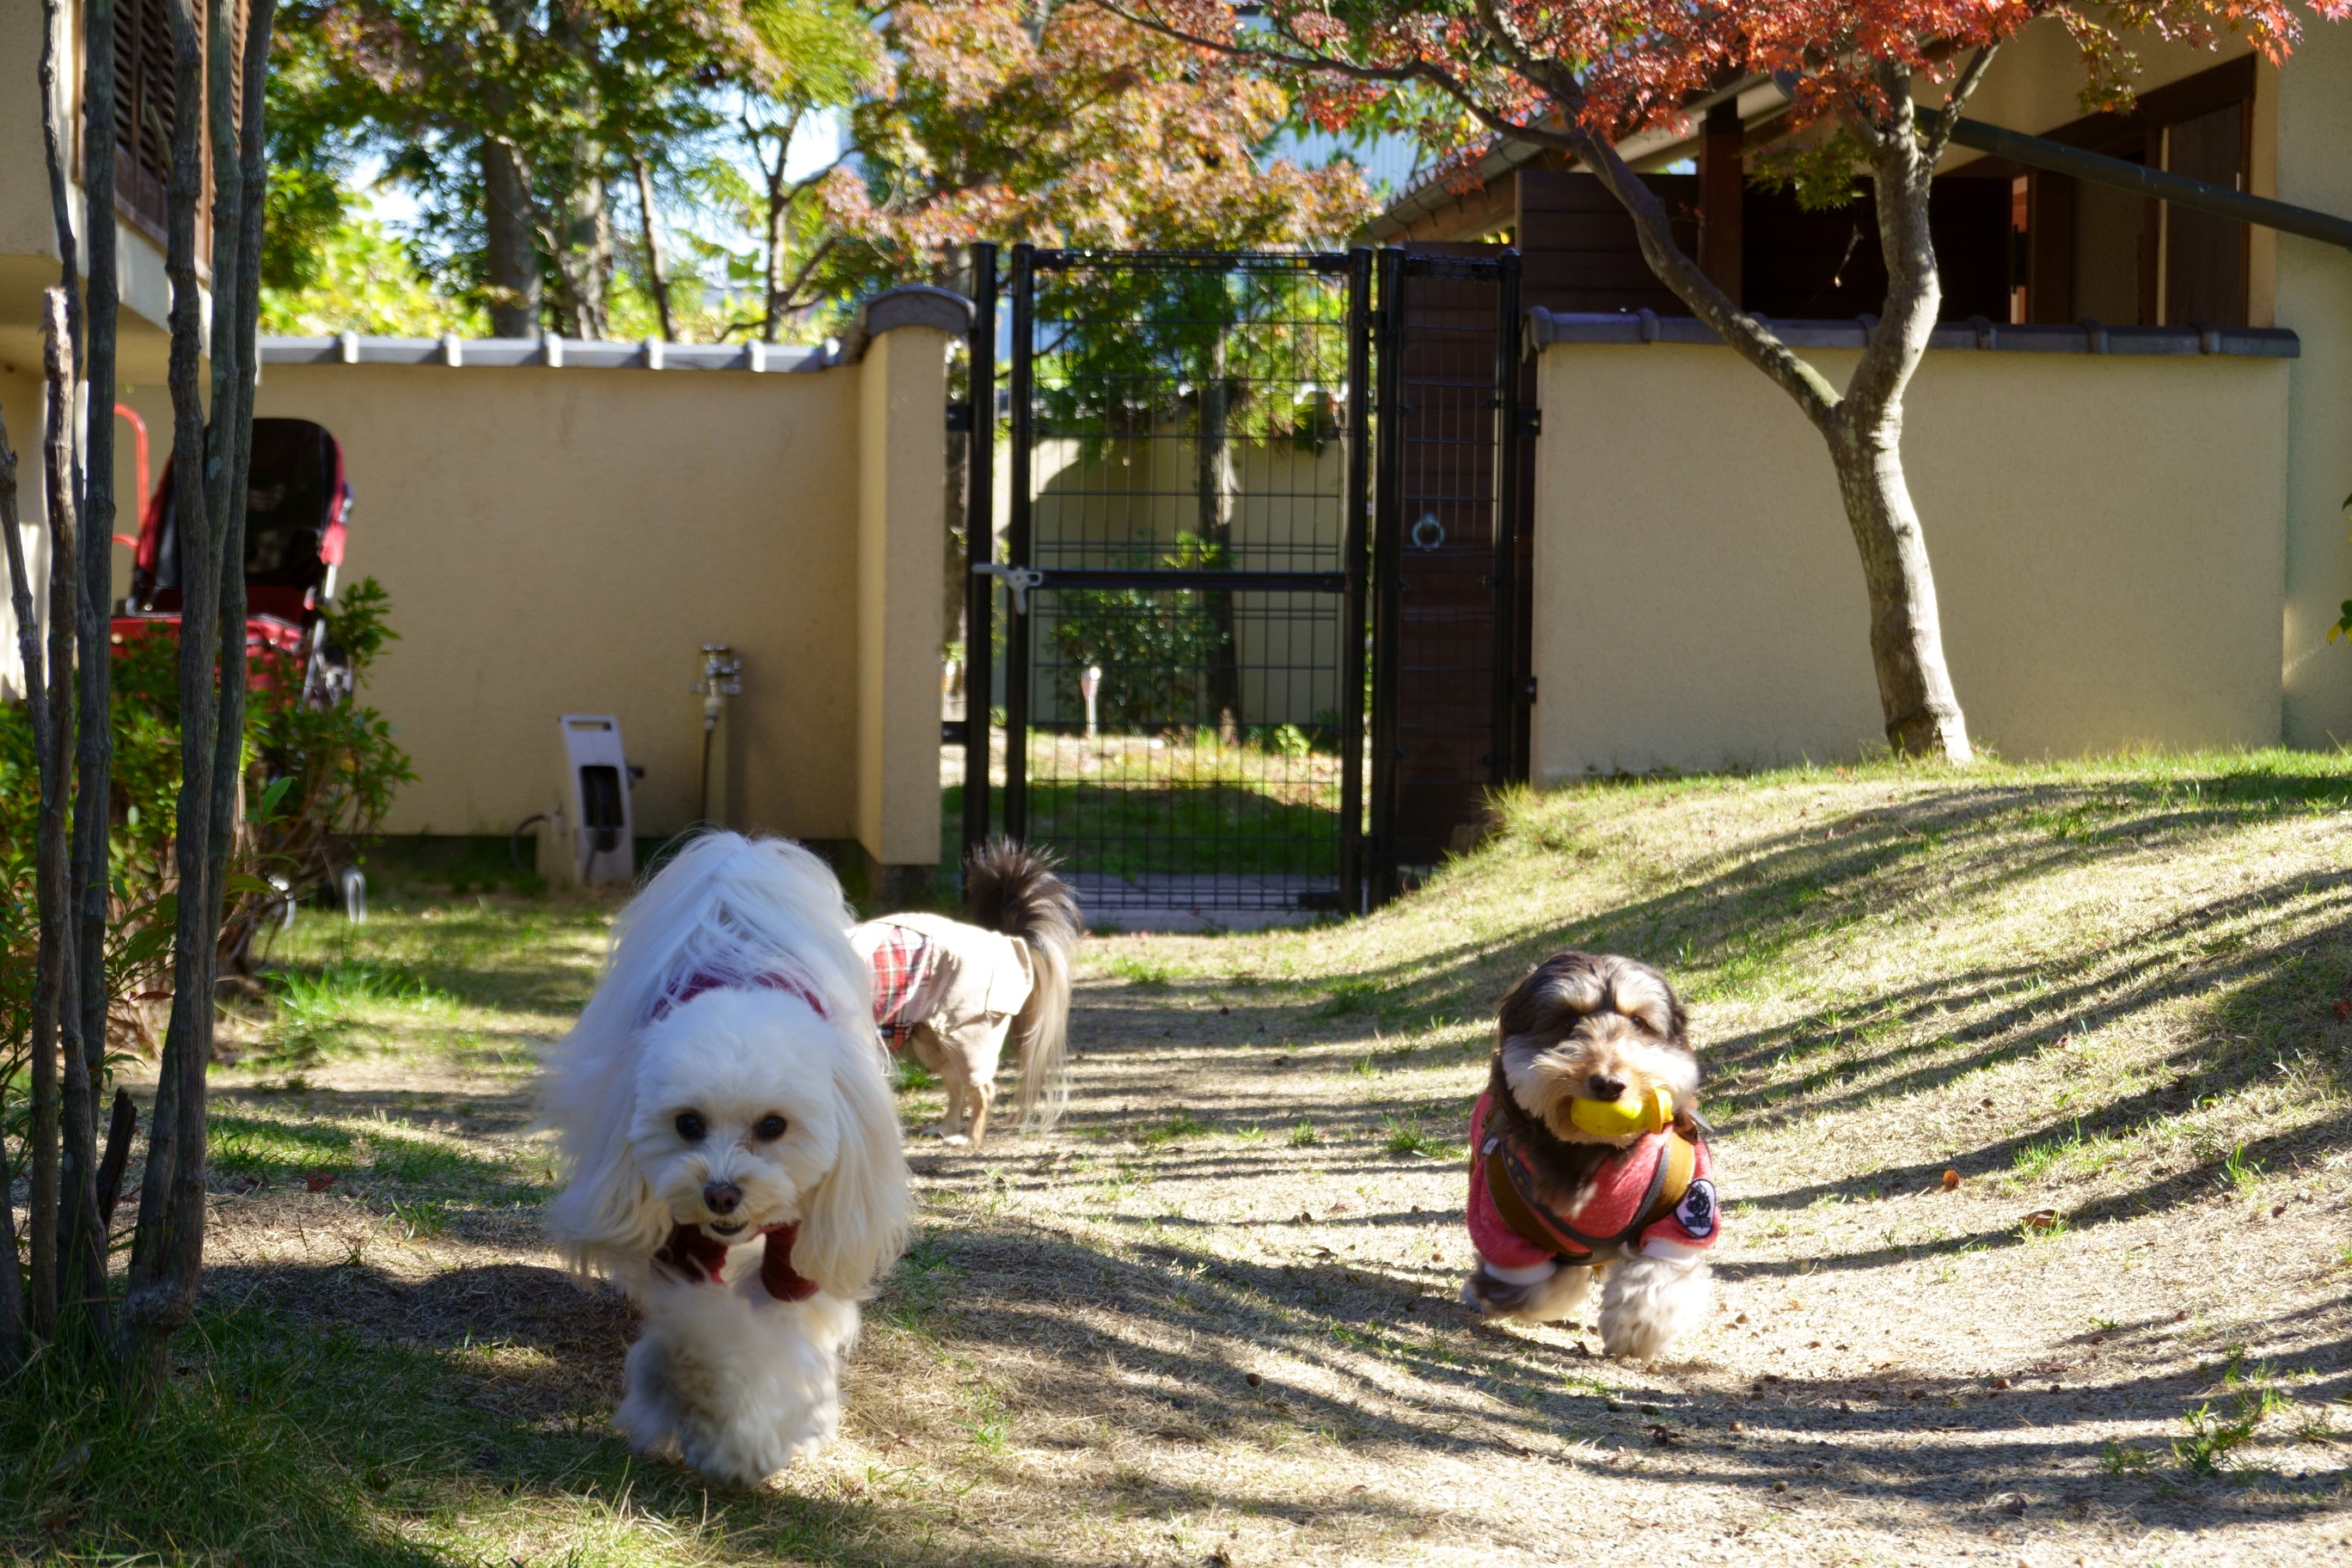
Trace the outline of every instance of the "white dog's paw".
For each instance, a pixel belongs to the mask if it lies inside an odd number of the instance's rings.
[[[615,1414],[614,1424],[635,1451],[652,1458],[667,1459],[678,1456],[677,1405],[666,1390],[664,1347],[649,1337],[631,1347],[625,1361],[625,1396]]]
[[[721,1487],[742,1490],[756,1489],[770,1476],[788,1467],[799,1455],[795,1446],[783,1441],[777,1432],[734,1425],[715,1432],[689,1424],[680,1430],[679,1453],[685,1463],[702,1478]]]
[[[1606,1271],[1600,1326],[1606,1354],[1641,1360],[1655,1359],[1675,1340],[1704,1322],[1712,1297],[1711,1273],[1704,1261],[1642,1256],[1613,1265]]]
[[[961,1132],[945,1132],[940,1135],[943,1145],[953,1147],[970,1146],[971,1139]]]

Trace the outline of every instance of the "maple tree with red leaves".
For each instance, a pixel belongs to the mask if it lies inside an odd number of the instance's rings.
[[[1945,661],[1929,556],[1899,455],[1906,392],[1937,319],[1941,290],[1929,228],[1929,183],[1964,108],[2000,46],[2032,21],[2054,16],[2071,30],[2086,65],[2086,100],[2108,106],[2128,99],[2134,32],[2208,46],[2235,32],[2275,63],[2300,36],[2290,0],[2126,0],[2095,7],[2048,0],[1796,0],[1693,5],[1686,0],[1267,0],[1245,19],[1225,0],[1091,0],[1187,47],[1218,49],[1255,71],[1307,85],[1307,111],[1332,129],[1380,113],[1405,120],[1466,179],[1480,153],[1502,139],[1560,150],[1590,170],[1629,212],[1650,268],[1697,317],[1792,398],[1826,441],[1864,568],[1871,615],[1871,643],[1887,739],[1898,753],[1971,761],[1967,724]],[[1812,184],[1869,178],[1888,279],[1886,298],[1847,385],[1840,389],[1716,286],[1675,239],[1665,205],[1617,152],[1616,142],[1641,129],[1684,127],[1695,104],[1758,77],[1780,82],[1793,100],[1784,127]],[[2352,15],[2352,0],[2307,0],[2310,12],[2330,21]]]
[[[852,117],[860,166],[835,170],[823,191],[829,220],[870,280],[955,277],[963,246],[982,239],[1083,247],[1250,248],[1339,238],[1360,225],[1370,198],[1355,167],[1343,162],[1315,170],[1264,151],[1291,115],[1292,96],[1283,84],[1223,49],[1178,43],[1085,0],[906,0],[887,11],[882,32],[896,68],[891,90],[870,97]]]

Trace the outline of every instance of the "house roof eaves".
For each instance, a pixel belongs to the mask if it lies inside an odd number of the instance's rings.
[[[1367,223],[1361,233],[1375,244],[1398,237],[1412,222],[1459,197],[1443,176],[1432,176],[1403,195]],[[1751,119],[1784,105],[1789,98],[1769,77],[1757,74],[1694,99],[1684,106],[1684,113],[1703,116],[1708,109],[1726,101],[1740,102],[1743,117]],[[1550,150],[1524,141],[1505,141],[1482,157],[1475,171],[1481,184],[1538,160]],[[1630,161],[1643,161],[1689,142],[1690,136],[1660,132],[1641,132],[1618,142],[1619,152]]]

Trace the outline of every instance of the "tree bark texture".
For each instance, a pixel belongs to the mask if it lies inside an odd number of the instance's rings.
[[[103,1069],[109,1001],[104,951],[110,879],[109,831],[111,763],[110,679],[111,537],[116,511],[113,472],[116,336],[119,305],[117,227],[114,205],[114,0],[89,0],[85,11],[83,150],[88,277],[83,349],[86,415],[83,446],[79,619],[77,776],[72,863],[82,1056],[79,1075],[89,1128],[77,1126],[76,1065],[68,1063],[66,1161],[67,1245],[75,1257],[96,1344],[110,1342],[104,1230],[95,1207],[95,1089]]]
[[[38,753],[46,732],[46,690],[39,679],[39,645],[29,578],[23,547],[18,503],[17,458],[8,441],[4,422],[0,422],[0,544],[5,546],[20,666]],[[13,1200],[0,1203],[0,1373],[12,1373],[23,1364],[27,1352],[24,1276],[16,1262],[18,1254]],[[15,1173],[7,1167],[5,1138],[0,1141],[0,1191],[13,1194]]]
[[[215,522],[220,537],[219,608],[220,634],[216,749],[213,770],[208,873],[209,914],[217,946],[226,883],[242,828],[243,724],[247,680],[247,595],[244,564],[255,370],[261,214],[247,204],[267,191],[264,85],[275,0],[253,0],[247,24],[242,136],[236,149],[236,200],[215,197],[214,276],[232,282],[215,285],[215,388],[208,445],[224,475]],[[232,123],[225,110],[217,118],[215,134]],[[230,367],[225,383],[218,370],[225,357]],[[226,336],[216,327],[226,320]]]
[[[51,289],[44,294],[44,472],[49,542],[49,627],[46,671],[48,732],[39,758],[41,798],[37,839],[36,879],[40,936],[31,1051],[31,1181],[27,1219],[32,1267],[31,1324],[36,1336],[53,1342],[64,1295],[59,1245],[63,1106],[59,1070],[60,1054],[80,1058],[68,839],[72,758],[73,672],[79,555],[75,538],[74,360],[66,289]]]
[[[173,999],[162,1059],[122,1310],[123,1357],[134,1388],[148,1400],[161,1385],[169,1341],[193,1311],[205,1226],[205,1092],[212,1035],[216,923],[205,919],[215,901],[208,881],[213,764],[216,742],[219,550],[205,483],[206,446],[200,373],[202,326],[195,268],[195,216],[202,194],[204,56],[194,0],[173,0],[172,20],[176,102],[167,198],[167,272],[172,287],[169,384],[174,416],[173,468],[184,604],[179,648],[182,781],[177,801],[175,930],[173,964]]]
[[[78,559],[75,544],[75,332],[78,257],[60,111],[58,66],[63,18],[58,0],[45,0],[37,70],[45,165],[60,259],[60,284],[43,294],[45,391],[42,465],[48,541],[47,646],[46,659],[25,666],[26,689],[42,687],[45,723],[38,728],[37,767],[39,795],[35,856],[38,942],[29,1049],[28,1198],[29,1324],[34,1338],[45,1343],[56,1339],[60,1301],[59,1240],[63,1110],[58,1067],[61,1031],[71,1031],[69,1047],[79,1056],[68,832],[73,727],[72,687]]]
[[[480,148],[484,188],[489,313],[493,336],[504,338],[530,338],[539,335],[541,306],[541,276],[535,238],[538,225],[527,169],[519,148],[495,135],[485,135]]]
[[[666,342],[677,342],[673,319],[668,279],[666,275],[656,222],[656,207],[649,167],[642,153],[631,153],[638,199],[642,237],[649,287],[654,297],[662,339]]]

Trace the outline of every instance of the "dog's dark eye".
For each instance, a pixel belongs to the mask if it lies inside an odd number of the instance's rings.
[[[788,1125],[785,1118],[780,1115],[771,1114],[763,1118],[756,1126],[755,1132],[757,1137],[764,1141],[772,1141],[784,1135]]]
[[[707,1129],[704,1120],[698,1112],[689,1110],[679,1114],[674,1123],[677,1131],[681,1138],[690,1142],[699,1142],[706,1136]]]

